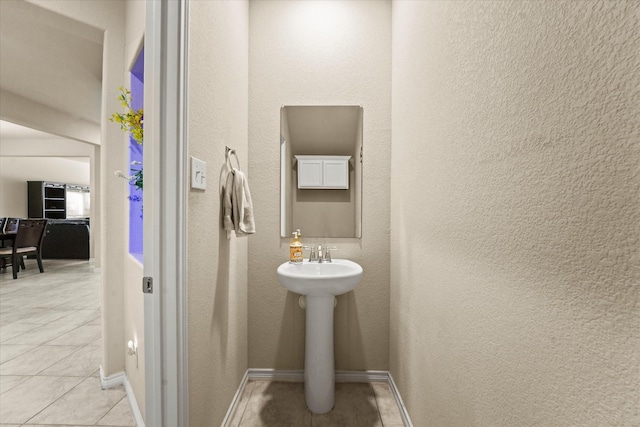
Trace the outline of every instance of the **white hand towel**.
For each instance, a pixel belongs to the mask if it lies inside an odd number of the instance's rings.
[[[223,188],[223,226],[224,230],[235,230],[236,236],[240,237],[255,233],[255,225],[251,197],[247,179],[244,173],[237,169],[233,168],[227,175],[225,186]]]
[[[233,214],[232,196],[233,192],[234,171],[232,168],[227,174],[224,187],[223,188],[223,229],[228,231],[235,230]]]
[[[236,236],[243,236],[255,233],[255,226],[252,203],[248,182],[244,173],[239,170],[235,169],[234,170],[232,201],[235,228]]]

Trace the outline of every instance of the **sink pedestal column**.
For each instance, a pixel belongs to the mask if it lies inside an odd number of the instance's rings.
[[[335,397],[334,345],[333,317],[334,313],[334,295],[319,296],[306,295],[306,304],[305,373],[305,395],[307,406],[313,413],[322,414],[331,411],[334,405]]]

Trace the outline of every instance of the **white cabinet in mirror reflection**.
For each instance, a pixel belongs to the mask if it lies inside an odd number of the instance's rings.
[[[363,132],[363,107],[356,105],[311,105],[307,106],[285,106],[281,107],[280,148],[280,205],[281,209],[280,236],[288,239],[293,231],[299,228],[307,238],[362,238]]]
[[[326,156],[304,155],[295,155],[298,162],[298,189],[349,189],[349,160],[352,156]]]

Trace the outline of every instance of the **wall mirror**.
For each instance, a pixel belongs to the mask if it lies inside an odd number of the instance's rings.
[[[281,198],[281,237],[289,237],[293,231],[300,228],[303,238],[361,238],[362,193],[363,108],[359,106],[282,106],[281,113],[280,156],[281,178],[280,192]]]

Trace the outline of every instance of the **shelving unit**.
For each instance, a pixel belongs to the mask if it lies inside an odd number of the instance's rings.
[[[33,218],[66,219],[67,214],[66,209],[66,184],[40,181],[28,181],[28,217]]]

